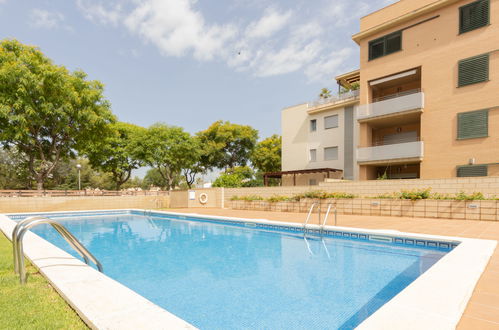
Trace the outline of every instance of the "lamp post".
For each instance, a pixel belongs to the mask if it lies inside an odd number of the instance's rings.
[[[78,189],[80,192],[81,188],[81,165],[79,164],[77,164],[76,167],[78,171]]]

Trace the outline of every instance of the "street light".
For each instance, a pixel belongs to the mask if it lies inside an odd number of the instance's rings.
[[[77,164],[76,167],[78,171],[78,190],[81,190],[81,174],[80,176],[81,170],[81,165],[79,164]]]

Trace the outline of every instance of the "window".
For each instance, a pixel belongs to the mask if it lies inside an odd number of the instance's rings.
[[[464,166],[458,166],[457,169],[457,177],[475,177],[488,176],[488,166],[486,165],[468,165]]]
[[[338,115],[331,115],[333,116],[328,116],[324,118],[324,123],[325,129],[335,128],[338,127]]]
[[[482,82],[488,81],[489,77],[489,53],[481,55],[459,61],[458,68],[458,87],[460,87]]]
[[[397,32],[393,33],[369,42],[369,61],[398,51],[402,49],[402,31]]]
[[[459,8],[459,31],[461,34],[467,32],[480,28],[489,24],[489,0],[479,0]]]
[[[458,115],[458,128],[457,139],[467,139],[484,137],[488,137],[488,110],[478,110],[480,111],[475,111],[460,113]]]
[[[338,147],[326,147],[328,148],[324,148],[324,159],[327,160],[337,160],[338,158]]]
[[[310,149],[310,162],[316,162],[317,160],[317,150],[315,149]]]
[[[317,129],[317,120],[315,119],[311,120],[310,121],[310,132],[315,132]]]
[[[313,186],[311,185],[317,185],[317,180],[315,179],[309,179],[309,185]]]

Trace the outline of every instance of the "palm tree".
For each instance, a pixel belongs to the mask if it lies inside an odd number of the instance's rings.
[[[321,91],[320,95],[319,93],[319,98],[324,99],[330,98],[331,96],[331,92],[330,90],[326,88],[322,88]]]

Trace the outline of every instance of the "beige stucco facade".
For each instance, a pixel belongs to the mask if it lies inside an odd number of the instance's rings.
[[[474,159],[475,164],[493,164],[499,162],[499,26],[499,0],[490,0],[490,24],[472,31],[459,34],[459,7],[474,1],[466,0],[458,1],[452,0],[403,0],[361,19],[361,31],[353,37],[360,45],[360,62],[361,82],[360,105],[367,105],[373,102],[373,96],[376,92],[371,84],[381,78],[416,69],[418,77],[411,81],[400,80],[400,90],[404,91],[416,87],[419,83],[424,99],[424,104],[419,115],[401,113],[397,116],[381,119],[374,123],[370,121],[360,123],[360,148],[373,147],[373,136],[380,133],[379,128],[406,131],[404,127],[412,125],[419,142],[424,145],[424,152],[412,159],[406,160],[404,166],[420,163],[420,177],[426,179],[456,177],[456,167],[469,164],[470,159]],[[459,113],[484,109],[489,109],[488,137],[461,140],[457,140],[457,118]],[[460,60],[487,53],[490,55],[488,81],[458,88],[458,64]],[[402,29],[402,50],[373,60],[369,60],[369,42],[373,40]],[[373,179],[377,174],[373,164],[360,165],[360,179]],[[378,166],[384,166],[388,162],[379,162]],[[403,86],[404,83],[413,83],[413,86]],[[491,166],[489,176],[495,172]]]

